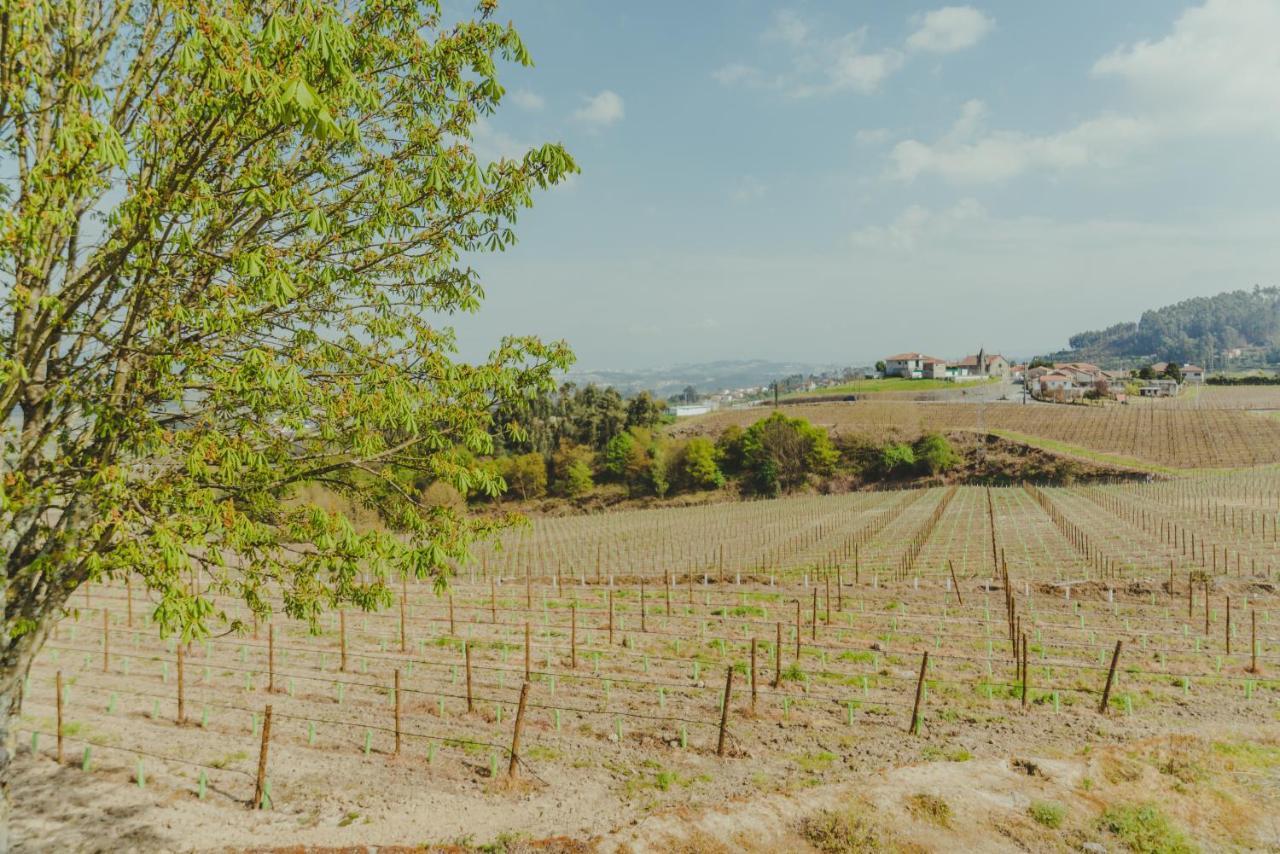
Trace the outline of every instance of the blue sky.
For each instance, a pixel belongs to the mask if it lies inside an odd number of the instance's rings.
[[[1069,333],[1136,318],[1141,310],[1192,296],[1275,282],[1280,255],[1280,138],[1280,0],[994,2],[960,6],[874,2],[600,2],[596,0],[505,0],[498,15],[513,20],[534,56],[536,67],[506,71],[507,100],[477,132],[476,148],[491,158],[549,140],[564,141],[583,169],[570,185],[543,194],[517,225],[521,243],[505,254],[474,258],[489,295],[481,314],[457,323],[465,356],[480,356],[502,332],[527,332],[570,341],[585,368],[649,367],[722,358],[763,358],[860,364],[902,349],[958,356],[980,345],[1023,355],[1063,346]]]

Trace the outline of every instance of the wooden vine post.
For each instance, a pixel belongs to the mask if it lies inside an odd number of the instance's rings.
[[[923,653],[921,666],[914,700],[912,716],[908,730],[909,734],[919,734],[920,725],[920,712],[923,696],[926,674],[928,663],[928,650]]]
[[[1251,663],[1250,672],[1257,674],[1259,670],[1257,661],[1258,655],[1257,628],[1256,610],[1251,609]]]
[[[401,751],[401,711],[402,707],[401,690],[401,670],[398,668],[394,670],[394,683],[393,687],[394,695],[394,723],[395,745],[395,755],[399,755]]]
[[[402,594],[399,603],[399,629],[400,651],[403,655],[407,650],[406,621],[406,603]]]
[[[1022,668],[1021,691],[1021,705],[1023,709],[1026,709],[1028,701],[1029,685],[1029,673],[1027,636],[1024,632],[1021,636]]]
[[[774,690],[780,687],[782,671],[782,625],[780,621],[776,625],[775,660],[775,673],[773,683]]]
[[[526,682],[530,681],[531,677],[531,632],[529,622],[526,622],[524,627],[525,653],[524,657],[525,673],[524,677]]]
[[[253,801],[250,808],[259,809],[263,808],[265,789],[266,775],[272,716],[272,705],[268,703],[265,707],[259,756]]]
[[[1122,641],[1118,640],[1115,647],[1104,689],[1099,709],[1099,712],[1104,715],[1107,714],[1111,690],[1113,685],[1119,657],[1122,649]]]
[[[530,682],[526,681],[522,685],[516,715],[510,752],[510,762],[507,776],[514,779],[518,776],[520,741],[524,721],[527,699],[530,688]]]
[[[758,680],[757,657],[757,651],[758,641],[754,636],[751,642],[751,673],[750,677],[751,699],[751,713],[755,713],[757,702],[757,688]]]
[[[109,612],[105,607],[103,610],[103,656],[102,669],[103,673],[109,673]]]
[[[180,725],[186,722],[185,706],[184,673],[184,645],[178,643],[176,651],[177,701],[177,723]]]
[[[717,748],[717,756],[723,757],[726,746],[727,729],[730,712],[733,677],[733,667],[731,663],[726,669],[726,679]]]
[[[642,577],[640,583],[640,595],[641,617],[641,632],[647,632],[646,611],[646,590],[644,580]]]
[[[346,620],[345,617],[345,609],[339,610],[340,630],[340,671],[345,672],[347,668]]]
[[[471,643],[464,643],[465,670],[466,684],[467,712],[470,713],[474,711],[472,684]]]
[[[55,674],[56,706],[56,761],[62,764],[64,756],[63,743],[64,738],[63,733],[64,729],[63,722],[63,686],[62,673],[59,669]]]

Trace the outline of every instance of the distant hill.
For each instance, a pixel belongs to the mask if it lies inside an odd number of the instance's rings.
[[[1256,287],[1252,290],[1231,291],[1210,297],[1198,297],[1144,312],[1138,322],[1119,323],[1102,330],[1082,332],[1069,337],[1070,349],[1051,355],[1058,360],[1084,360],[1096,362],[1150,359],[1154,360],[1203,363],[1231,348],[1260,348],[1280,351],[1280,287]]]
[[[778,362],[763,360],[725,360],[711,362],[679,365],[656,369],[614,370],[573,369],[565,378],[580,385],[591,383],[614,387],[624,394],[647,390],[662,398],[681,392],[688,385],[704,393],[722,390],[767,385],[774,380],[797,374],[806,375],[838,370],[837,366],[792,362]]]

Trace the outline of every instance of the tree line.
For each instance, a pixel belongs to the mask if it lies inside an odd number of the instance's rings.
[[[463,497],[473,501],[512,499],[528,501],[550,496],[576,500],[602,487],[623,491],[630,499],[729,489],[746,495],[772,497],[808,488],[821,488],[840,478],[880,480],[939,474],[957,466],[961,459],[944,436],[929,433],[913,441],[878,442],[859,435],[832,434],[802,418],[775,412],[746,427],[729,426],[717,437],[675,437],[663,429],[670,420],[664,403],[645,391],[627,400],[614,388],[566,383],[554,394],[532,395],[498,406],[494,419],[494,455],[480,459],[468,457],[465,464],[481,467],[505,485],[498,495],[474,489]]]

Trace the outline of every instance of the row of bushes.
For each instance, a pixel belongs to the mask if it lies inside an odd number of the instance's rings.
[[[1272,375],[1229,376],[1217,375],[1211,376],[1206,379],[1206,383],[1211,385],[1234,386],[1257,386],[1280,385],[1280,374]]]
[[[746,494],[773,497],[841,476],[878,480],[940,474],[958,465],[961,459],[944,435],[926,434],[914,441],[876,442],[862,435],[832,435],[805,420],[776,412],[746,428],[730,426],[714,442],[707,437],[673,438],[658,430],[635,426],[617,434],[599,451],[563,439],[550,455],[534,452],[501,456],[480,463],[506,483],[506,495],[523,501],[553,495],[572,499],[588,494],[601,483],[621,485],[632,498],[721,489],[730,483]]]

